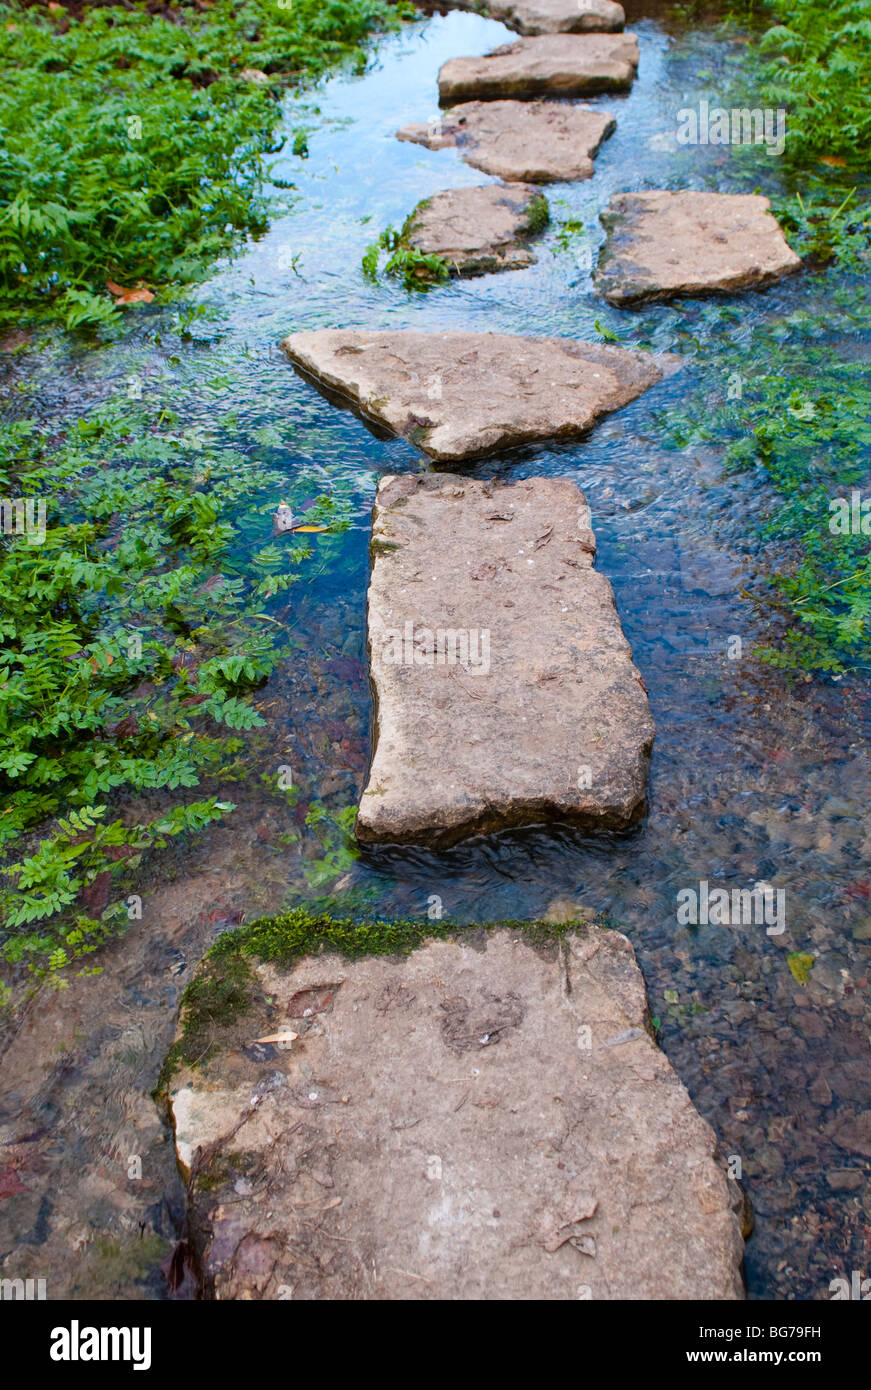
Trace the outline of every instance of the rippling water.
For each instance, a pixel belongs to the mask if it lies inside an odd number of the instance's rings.
[[[420,850],[367,852],[325,883],[312,870],[322,852],[302,821],[312,798],[335,810],[356,801],[365,777],[371,711],[364,638],[369,510],[379,473],[419,469],[422,460],[405,442],[380,439],[297,377],[276,345],[290,331],[320,327],[471,329],[598,338],[596,320],[662,350],[683,350],[706,309],[699,301],[620,315],[592,296],[589,275],[558,243],[559,221],[582,219],[595,260],[599,213],[613,192],[646,187],[747,189],[727,150],[673,147],[674,115],[741,58],[741,46],[706,29],[669,31],[654,21],[633,22],[643,57],[631,94],[593,100],[618,118],[589,182],[546,188],[554,224],[538,245],[538,265],[410,296],[398,284],[368,284],[358,269],[365,246],[439,188],[490,181],[449,150],[436,153],[394,140],[396,127],[437,111],[436,71],[449,56],[484,51],[512,36],[500,25],[467,13],[423,20],[380,42],[366,74],[336,78],[285,108],[287,130],[308,127],[309,157],[277,156],[273,175],[296,183],[296,206],[232,264],[218,266],[199,297],[220,311],[207,339],[179,348],[169,309],[144,313],[126,341],[97,350],[60,348],[6,365],[7,386],[21,374],[39,384],[42,409],[73,414],[140,374],[146,389],[170,390],[183,422],[233,442],[233,426],[214,423],[234,409],[241,428],[274,423],[290,443],[259,453],[293,481],[314,463],[351,489],[355,522],[273,612],[291,626],[297,647],[261,695],[270,727],[253,741],[254,774],[227,789],[239,806],[230,825],[155,863],[143,920],[103,953],[104,974],[34,1003],[4,1058],[0,1135],[24,1185],[0,1204],[0,1261],[9,1275],[47,1275],[49,1296],[164,1297],[159,1264],[179,1234],[183,1203],[169,1140],[147,1096],[171,1039],[178,995],[207,944],[232,921],[330,892],[354,910],[420,916],[435,892],[452,921],[602,911],[633,939],[667,1053],[728,1155],[738,1156],[757,1218],[746,1261],[751,1297],[826,1298],[831,1277],[868,1266],[870,1130],[855,1118],[870,1111],[868,945],[871,935],[867,684],[790,681],[750,659],[728,660],[725,639],[736,633],[752,648],[755,613],[738,592],[759,571],[755,524],[758,482],[722,475],[722,446],[673,450],[662,435],[661,413],[686,399],[694,379],[691,365],[572,445],[514,451],[474,465],[472,476],[569,475],[587,494],[599,543],[598,566],[612,581],[626,633],[648,687],[657,729],[647,819],[628,836],[589,838],[557,827],[476,840],[439,855]],[[734,888],[764,879],[787,891],[788,931],[770,937],[762,927],[678,926],[675,893],[702,880]],[[806,306],[814,292],[800,275],[762,294],[737,297],[733,340]],[[290,808],[263,791],[260,775],[290,761],[301,796]],[[808,984],[799,986],[786,964],[792,950],[816,957]],[[142,1179],[127,1177],[129,1154],[142,1156]]]

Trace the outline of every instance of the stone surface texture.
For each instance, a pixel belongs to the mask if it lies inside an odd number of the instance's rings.
[[[509,187],[491,184],[482,186],[461,187],[440,192],[423,201],[410,217],[402,233],[407,243],[424,254],[435,254],[448,262],[453,272],[461,276],[470,276],[505,270],[521,269],[535,263],[537,259],[526,243],[546,225],[548,214],[546,203],[538,188],[529,184],[515,184]]]
[[[570,479],[531,478],[511,485],[443,475],[386,476],[379,484],[373,516],[373,565],[368,596],[368,640],[376,709],[373,758],[357,821],[356,836],[365,842],[447,844],[476,833],[556,820],[593,828],[625,828],[641,813],[654,730],[645,689],[622,631],[609,581],[593,568],[595,544],[585,497]]]
[[[625,19],[623,7],[612,0],[460,0],[453,8],[485,11],[490,17],[526,36],[564,32],[610,32],[622,29]]]
[[[692,192],[654,192],[617,194],[600,218],[608,233],[594,278],[597,290],[613,305],[625,306],[680,296],[731,292],[764,287],[801,268],[801,260],[788,245],[770,209],[769,200],[763,196]]]
[[[500,47],[483,56],[459,57],[448,60],[440,70],[438,78],[440,102],[445,105],[476,99],[525,98],[544,96],[572,97],[629,89],[634,78],[639,58],[637,39],[633,34],[549,34],[521,39]]]
[[[676,358],[567,339],[472,333],[327,329],[292,334],[280,344],[293,363],[322,387],[341,396],[365,418],[404,437],[436,461],[453,463],[501,449],[547,439],[578,437],[602,416],[623,406],[675,369]]]
[[[561,941],[542,944],[501,926],[457,939],[429,941],[406,958],[310,956],[289,970],[258,964],[250,1010],[220,1035],[208,1059],[174,1077],[170,1099],[179,1163],[188,1185],[190,1230],[205,1296],[219,1299],[420,1300],[728,1300],[742,1298],[739,1190],[725,1175],[712,1132],[651,1036],[644,984],[628,940],[615,932],[581,924]],[[256,1039],[299,1035],[277,1046]]]
[[[467,164],[508,181],[548,182],[590,179],[594,171],[593,158],[604,139],[614,131],[617,122],[607,113],[567,102],[495,100],[463,103],[446,111],[439,121],[405,126],[397,132],[397,138],[437,149],[455,146]]]

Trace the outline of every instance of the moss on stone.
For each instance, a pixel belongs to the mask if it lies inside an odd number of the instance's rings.
[[[179,1033],[164,1062],[154,1094],[157,1098],[166,1095],[171,1077],[183,1066],[194,1066],[207,1054],[213,1054],[218,1045],[218,1036],[251,1008],[257,982],[250,966],[239,951],[216,954],[212,951],[207,954],[193,979],[182,994]]]
[[[569,932],[589,925],[578,921],[556,924],[539,921],[514,920],[464,924],[403,919],[398,920],[337,918],[312,912],[301,907],[281,915],[261,918],[225,933],[212,948],[207,960],[252,957],[260,961],[269,961],[288,967],[304,956],[324,951],[333,951],[349,957],[390,954],[407,954],[429,939],[468,938],[471,934],[498,930],[515,930],[521,932],[535,945],[544,945],[558,940]]]
[[[617,925],[603,917],[591,922],[576,920],[557,924],[541,921],[511,920],[464,924],[403,919],[339,918],[300,907],[287,913],[264,917],[224,933],[205,956],[196,975],[182,995],[179,1034],[165,1060],[153,1097],[166,1106],[171,1078],[183,1065],[192,1068],[215,1055],[239,1018],[249,1011],[261,991],[250,961],[270,962],[287,969],[306,956],[332,951],[350,958],[375,955],[407,955],[430,939],[474,940],[496,930],[518,931],[536,948],[550,947],[569,933]],[[206,1184],[213,1180],[206,1172]]]
[[[549,207],[546,197],[542,194],[538,194],[530,200],[527,208],[526,219],[526,235],[531,236],[539,235],[550,222],[550,214]]]

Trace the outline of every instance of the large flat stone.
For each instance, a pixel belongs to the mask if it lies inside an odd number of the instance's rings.
[[[405,126],[396,133],[398,139],[418,143],[434,150],[456,145],[465,163],[508,181],[549,182],[589,179],[594,172],[593,158],[603,141],[617,126],[613,117],[604,112],[566,102],[495,100],[471,102],[452,107],[436,122]]]
[[[362,1300],[740,1300],[740,1189],[726,1177],[712,1131],[651,1036],[644,984],[628,940],[616,932],[580,925],[561,941],[537,942],[500,926],[463,938],[428,941],[406,958],[312,955],[289,969],[253,962],[248,1011],[213,1031],[205,1060],[176,1074],[170,1094],[179,1163],[188,1186],[189,1228],[205,1296],[219,1299]],[[299,1035],[277,1046],[256,1039]]]
[[[499,449],[551,438],[571,438],[584,433],[599,417],[628,403],[672,369],[674,359],[573,340],[459,332],[371,331],[337,329],[296,333],[280,344],[292,361],[321,386],[342,396],[365,417],[411,441],[436,461],[455,462]]]
[[[568,97],[629,89],[634,78],[639,58],[637,39],[633,34],[560,34],[526,38],[498,48],[488,55],[449,59],[440,70],[438,78],[440,102],[445,105],[475,99],[526,98],[546,95]]]
[[[372,570],[368,598],[368,641],[376,707],[373,757],[355,828],[360,841],[445,845],[472,834],[557,820],[591,828],[626,828],[642,811],[654,729],[645,689],[622,631],[609,581],[593,568],[595,544],[585,497],[571,480],[538,478],[507,485],[432,474],[382,477],[373,511]]]
[[[491,17],[524,35],[536,35],[561,32],[609,32],[621,30],[626,19],[623,7],[612,0],[459,0],[452,0],[452,7],[485,12]]]
[[[538,260],[527,244],[531,237],[543,229],[548,219],[547,203],[535,185],[515,184],[509,187],[494,185],[461,187],[440,192],[423,201],[409,218],[403,231],[403,238],[410,245],[425,254],[435,254],[448,262],[453,272],[461,276],[473,276],[502,270],[523,269]]]
[[[612,304],[623,306],[681,296],[731,292],[766,286],[801,268],[801,260],[788,245],[765,196],[657,191],[616,195],[600,218],[608,233],[594,278],[597,290]]]

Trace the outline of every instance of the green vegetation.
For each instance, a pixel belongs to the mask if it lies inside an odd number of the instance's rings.
[[[550,221],[550,215],[549,206],[546,198],[543,194],[539,194],[530,199],[528,206],[524,234],[530,236],[538,235],[547,227]]]
[[[7,861],[0,871],[0,957],[49,973],[88,953],[129,915],[123,899],[112,901],[111,882],[137,868],[143,853],[225,817],[235,807],[214,797],[186,801],[182,794],[208,776],[230,783],[242,775],[243,733],[265,723],[250,700],[287,649],[286,630],[265,613],[271,599],[297,581],[300,566],[315,552],[302,536],[252,545],[250,533],[264,534],[276,495],[286,494],[286,476],[252,460],[246,451],[263,441],[264,431],[256,429],[243,450],[218,444],[200,428],[182,430],[167,409],[144,410],[126,401],[102,406],[58,433],[29,420],[0,426],[0,495],[47,501],[45,538],[32,546],[26,534],[0,535],[0,849]],[[322,495],[308,515],[342,529],[337,503]],[[139,797],[139,814],[109,811],[122,797]],[[153,805],[152,814],[142,815],[143,798]]]
[[[5,134],[0,152],[0,322],[51,318],[71,329],[85,325],[110,327],[121,318],[106,284],[166,291],[199,279],[246,234],[258,235],[267,227],[267,204],[261,193],[271,156],[284,148],[272,138],[279,115],[277,100],[285,84],[312,80],[342,62],[366,65],[360,43],[375,27],[395,26],[404,10],[380,0],[277,0],[213,0],[206,13],[184,5],[166,16],[114,5],[86,10],[83,20],[70,19],[64,9],[23,8],[9,0],[0,4],[0,126]],[[305,131],[292,141],[295,156],[307,155]],[[266,74],[270,82],[242,76],[246,72]]]
[[[330,813],[321,802],[312,802],[307,811],[305,823],[307,827],[313,828],[323,848],[323,855],[317,859],[304,861],[304,871],[307,882],[312,889],[316,890],[336,881],[338,877],[352,869],[360,853],[352,834],[357,812],[356,805],[347,806],[337,813]]]
[[[451,268],[448,262],[436,254],[424,254],[409,244],[408,237],[408,222],[400,233],[390,226],[382,232],[377,242],[371,243],[367,248],[362,259],[363,273],[371,280],[377,279],[380,259],[384,251],[390,256],[384,267],[384,273],[402,279],[405,289],[427,289],[434,283],[443,283],[450,278]]]
[[[805,260],[803,283],[808,308],[768,322],[749,336],[735,333],[741,315],[736,306],[707,305],[693,328],[692,347],[700,374],[700,391],[661,419],[664,428],[678,446],[727,440],[726,465],[731,472],[757,471],[770,499],[759,513],[761,535],[780,555],[768,594],[752,595],[775,621],[763,658],[776,666],[840,674],[868,668],[871,604],[871,552],[868,535],[832,533],[830,501],[868,483],[871,387],[867,345],[871,324],[864,287],[871,262],[871,212],[867,172],[871,154],[871,109],[866,98],[871,81],[871,13],[867,0],[761,0],[731,7],[737,19],[779,20],[747,46],[731,89],[717,92],[718,105],[786,108],[786,149],[776,165],[790,191],[772,194],[773,209],[794,248]],[[756,147],[731,150],[733,165],[763,192],[769,192],[773,160]]]
[[[566,218],[559,222],[556,231],[556,246],[561,251],[569,251],[572,247],[575,240],[583,233],[585,224],[582,220],[574,218]]]
[[[746,7],[750,14],[775,21],[749,50],[749,62],[744,74],[754,107],[784,107],[788,113],[787,160],[802,165],[813,158],[867,165],[871,141],[871,105],[867,98],[871,65],[871,14],[867,0],[766,0]]]
[[[871,635],[871,557],[867,536],[832,534],[830,503],[867,477],[871,424],[871,374],[859,348],[848,355],[836,347],[854,334],[871,331],[871,312],[857,304],[850,286],[832,293],[829,312],[813,314],[801,310],[755,331],[749,340],[731,343],[728,336],[740,313],[732,306],[708,305],[696,341],[700,388],[682,407],[662,415],[662,428],[678,447],[727,439],[726,466],[733,474],[753,470],[770,486],[772,499],[761,515],[761,534],[789,557],[770,581],[774,593],[756,597],[783,628],[783,636],[762,652],[767,661],[781,667],[842,673],[863,665]]]

